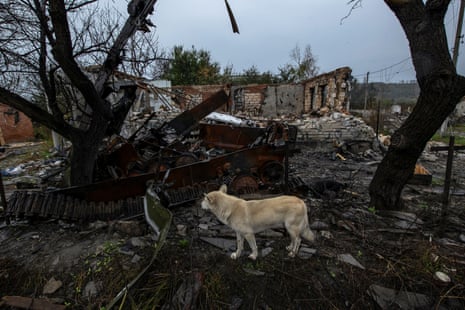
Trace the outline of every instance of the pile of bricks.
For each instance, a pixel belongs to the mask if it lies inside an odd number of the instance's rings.
[[[295,120],[290,124],[298,126],[298,130],[297,141],[303,143],[309,143],[318,146],[318,151],[330,150],[345,144],[352,144],[357,143],[370,147],[375,138],[375,133],[372,127],[368,126],[362,119],[354,116],[340,113],[332,113],[331,115],[317,118],[306,118]]]

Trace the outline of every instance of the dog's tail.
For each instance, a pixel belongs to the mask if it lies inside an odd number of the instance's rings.
[[[305,214],[304,219],[304,228],[301,234],[301,238],[302,237],[308,241],[310,242],[314,242],[315,240],[315,236],[313,232],[311,230],[309,226],[308,218],[308,214]]]
[[[301,235],[303,238],[310,242],[314,242],[315,240],[315,236],[314,234],[307,225]]]

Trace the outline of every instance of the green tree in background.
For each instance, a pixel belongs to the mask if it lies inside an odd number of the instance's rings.
[[[317,76],[319,69],[316,65],[317,58],[313,55],[310,44],[306,46],[302,52],[301,48],[298,44],[291,50],[290,54],[291,62],[286,64],[283,66],[278,68],[279,72],[279,79],[283,82],[298,82]]]
[[[216,84],[220,79],[220,67],[219,63],[212,61],[211,58],[210,52],[205,50],[197,50],[194,46],[189,50],[185,50],[183,46],[175,46],[172,51],[171,56],[172,60],[163,77],[164,79],[171,80],[173,85],[201,85]]]
[[[176,46],[172,49],[170,62],[165,69],[165,73],[161,77],[171,81],[173,85],[202,85],[225,84],[245,85],[250,84],[261,84],[286,83],[299,82],[317,75],[319,69],[316,65],[316,58],[312,53],[310,45],[307,45],[303,52],[297,44],[290,52],[290,62],[282,67],[278,68],[280,74],[276,75],[270,71],[260,72],[258,68],[254,65],[244,70],[240,73],[234,73],[232,65],[228,65],[222,69],[219,63],[212,60],[210,52],[202,49],[198,50],[193,46],[189,51],[182,46]]]
[[[269,71],[261,73],[256,66],[253,66],[249,68],[244,70],[240,75],[235,78],[233,82],[236,84],[246,85],[249,84],[270,84],[275,83],[277,82],[277,78]]]

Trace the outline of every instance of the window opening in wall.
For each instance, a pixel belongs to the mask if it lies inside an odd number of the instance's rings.
[[[328,89],[327,85],[322,85],[324,86],[320,86],[321,90],[321,107],[325,107],[327,104],[327,93]]]
[[[244,102],[244,89],[242,88],[238,88],[234,90],[234,98],[233,96],[234,104],[234,108],[233,106],[234,111],[233,112],[243,111],[245,103]]]
[[[13,116],[14,118],[14,125],[16,126],[19,122],[20,121],[19,112],[16,110],[12,108],[8,108],[8,110],[4,112],[3,113],[8,116]]]
[[[315,108],[316,102],[316,93],[317,93],[315,89],[315,87],[311,87],[313,88],[310,88],[310,110],[313,110]]]

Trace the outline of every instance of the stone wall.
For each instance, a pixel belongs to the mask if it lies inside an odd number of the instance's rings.
[[[287,84],[273,85],[262,84],[264,85],[231,86],[231,99],[232,107],[229,111],[234,114],[238,114],[251,117],[261,117],[270,118],[286,115],[296,115],[302,113],[303,109],[303,89],[302,85],[291,85]]]
[[[353,153],[359,153],[371,148],[376,136],[373,128],[365,123],[361,118],[337,112],[333,112],[327,116],[320,117],[304,118],[297,119],[289,123],[298,127],[297,142],[309,144],[313,146],[315,151],[328,151],[340,149],[346,150]]]
[[[27,116],[20,112],[4,104],[0,104],[0,138],[1,144],[6,143],[19,142],[23,142],[32,140],[34,136],[33,131],[33,126],[31,120]]]
[[[246,86],[231,86],[231,106],[229,112],[233,114],[245,114],[249,116],[259,116],[263,113],[262,106],[266,98],[266,94],[268,85],[248,85]]]
[[[172,96],[171,98],[174,103],[178,105],[181,110],[191,109],[194,106],[200,103],[215,93],[223,89],[228,93],[230,92],[229,86],[223,85],[193,85],[191,86],[174,86],[171,88]]]
[[[350,107],[349,97],[351,69],[348,67],[343,67],[327,73],[322,74],[303,82],[305,97],[304,109],[305,113],[319,110],[322,108],[327,108],[331,111],[339,111],[337,112],[349,111]]]
[[[262,116],[267,118],[271,117],[292,116],[311,113],[318,113],[323,107],[324,113],[334,111],[340,112],[349,111],[349,96],[351,71],[350,67],[342,67],[330,72],[322,74],[298,84],[283,84],[271,85],[267,84],[255,85],[236,85],[232,86],[224,85],[178,86],[172,87],[173,96],[172,100],[179,105],[181,109],[187,109],[201,102],[216,92],[222,89],[230,93],[230,100],[224,110],[234,114],[238,114],[250,117]]]
[[[223,89],[229,94],[229,101],[217,112],[225,112],[238,116],[260,121],[274,120],[287,122],[298,127],[298,142],[310,144],[314,147],[315,151],[331,151],[342,147],[349,151],[357,153],[371,147],[375,137],[374,129],[367,125],[362,119],[346,113],[350,108],[349,98],[351,71],[350,67],[343,67],[297,84],[227,85],[175,86],[170,89],[172,103],[182,110],[189,109],[203,101],[213,94]],[[152,126],[157,127],[159,118],[168,117],[158,113],[157,119],[152,121]]]

